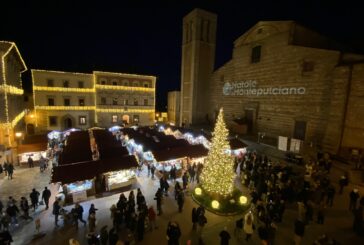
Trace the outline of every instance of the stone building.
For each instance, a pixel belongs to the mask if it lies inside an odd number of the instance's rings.
[[[4,162],[5,156],[10,163],[16,161],[15,154],[12,150],[17,145],[17,141],[23,136],[24,120],[23,120],[25,113],[23,106],[23,92],[21,74],[28,69],[25,64],[15,43],[4,41],[0,41],[0,58],[1,56],[0,65],[0,152],[1,156],[0,163]]]
[[[169,92],[168,93],[168,106],[167,104],[168,112],[168,121],[173,124],[178,125],[180,124],[180,119],[179,121],[180,115],[180,91],[171,91]]]
[[[228,125],[240,118],[246,123],[251,134],[262,132],[272,137],[284,136],[301,140],[308,145],[318,146],[332,153],[341,153],[353,149],[364,149],[364,124],[360,123],[364,120],[364,56],[348,52],[347,49],[325,37],[292,21],[260,21],[241,36],[235,40],[231,59],[208,76],[203,72],[204,79],[193,79],[194,87],[204,87],[206,92],[203,96],[190,93],[194,98],[196,104],[207,106],[206,111],[209,118],[215,118],[220,107],[224,108],[226,118]],[[186,49],[185,41],[187,37],[184,20],[183,33],[182,56],[182,89],[187,81],[186,77],[199,77],[199,70],[184,70],[186,60],[192,59]],[[195,24],[192,28],[192,32],[199,36],[204,29],[198,27],[203,22],[198,11],[194,10],[184,18]],[[214,63],[214,56],[208,56],[197,53],[192,53],[194,60],[204,60],[207,64]],[[199,113],[196,108],[188,109],[184,106],[182,114],[183,120],[188,118],[184,115]],[[199,117],[194,123],[204,122],[204,118]],[[185,98],[181,98],[182,104]],[[215,32],[210,35],[215,36]]]
[[[33,89],[35,118],[35,127],[37,133],[53,130],[62,130],[75,127],[85,129],[94,126],[109,127],[113,125],[119,125],[123,123],[132,124],[150,125],[154,123],[155,100],[155,86],[156,78],[151,76],[117,73],[95,71],[90,74],[58,71],[32,70]]]

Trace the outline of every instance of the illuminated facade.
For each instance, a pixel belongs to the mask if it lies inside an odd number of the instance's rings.
[[[215,15],[195,9],[184,18],[183,25],[181,90],[181,122],[196,124],[213,122],[218,114],[219,108],[223,107],[227,124],[231,129],[235,122],[240,122],[247,126],[248,133],[253,135],[262,132],[268,137],[276,139],[280,136],[302,140],[302,148],[310,149],[317,147],[334,154],[344,155],[353,149],[358,149],[364,152],[364,83],[364,55],[352,54],[351,50],[293,21],[260,21],[235,40],[233,45],[232,58],[222,66],[211,72],[207,67],[204,71],[196,62],[203,60],[206,65],[215,62],[213,54],[214,42],[209,47],[204,34],[204,23]],[[215,29],[210,29],[213,33],[208,32],[212,38],[216,35]],[[203,89],[203,93],[195,94],[195,90]],[[209,39],[211,43],[215,39]]]
[[[51,130],[61,130],[74,127],[85,129],[94,126],[108,127],[124,123],[131,124],[150,125],[154,123],[155,99],[155,89],[156,77],[140,75],[96,71],[91,74],[58,71],[32,70],[33,89],[36,132],[43,132]]]
[[[4,151],[4,149],[16,146],[16,141],[15,132],[19,130],[18,137],[20,137],[24,126],[24,120],[23,120],[25,113],[23,106],[23,93],[21,75],[27,68],[22,58],[16,45],[12,42],[0,41],[0,58],[1,56],[0,65],[0,152]],[[0,160],[3,161],[4,157]]]
[[[180,91],[172,91],[168,92],[168,107],[167,105],[168,113],[168,121],[171,123],[175,123],[173,124],[178,125],[180,124],[179,120],[180,114]]]

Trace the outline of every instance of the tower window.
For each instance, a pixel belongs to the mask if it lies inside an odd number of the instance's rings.
[[[261,54],[261,46],[255,46],[252,50],[251,59],[251,63],[256,63],[260,62]]]
[[[86,116],[79,116],[79,125],[86,125]]]
[[[70,106],[70,99],[69,98],[65,98],[64,101],[64,106]]]
[[[82,98],[80,98],[79,101],[79,106],[85,106],[85,100]]]

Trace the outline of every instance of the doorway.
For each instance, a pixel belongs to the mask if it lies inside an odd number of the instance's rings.
[[[26,129],[27,134],[30,135],[34,135],[35,131],[34,126],[33,124],[27,124]]]
[[[245,109],[245,116],[247,127],[247,131],[249,134],[254,132],[255,116],[255,110],[251,109]]]
[[[67,116],[64,120],[64,128],[67,129],[74,127],[73,126],[72,119],[68,117]]]
[[[306,132],[307,122],[305,121],[295,121],[294,132],[293,137],[295,138],[293,139],[298,139],[303,141],[305,140],[305,136]]]

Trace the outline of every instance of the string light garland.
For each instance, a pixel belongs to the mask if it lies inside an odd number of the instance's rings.
[[[211,146],[208,155],[205,160],[204,165],[203,171],[201,175],[201,181],[203,189],[207,191],[209,194],[214,195],[225,198],[231,195],[233,191],[233,183],[235,176],[233,169],[234,165],[234,158],[226,153],[230,148],[229,143],[227,139],[228,135],[228,131],[224,121],[223,110],[221,107],[215,126],[211,143]]]
[[[104,85],[96,84],[96,89],[111,90],[135,91],[150,92],[155,92],[155,88],[137,87],[128,86],[112,85]]]
[[[37,86],[33,86],[33,91],[42,91],[59,92],[69,92],[86,93],[94,93],[95,91],[95,89],[93,88],[75,88],[67,87],[69,88],[61,87],[55,87]]]
[[[91,110],[95,110],[95,107],[93,106],[35,106],[34,108],[37,110],[70,110],[77,110],[84,111]]]
[[[22,95],[24,94],[24,90],[22,89],[17,88],[17,87],[5,84],[1,85],[0,86],[0,92],[7,93],[7,94]]]

